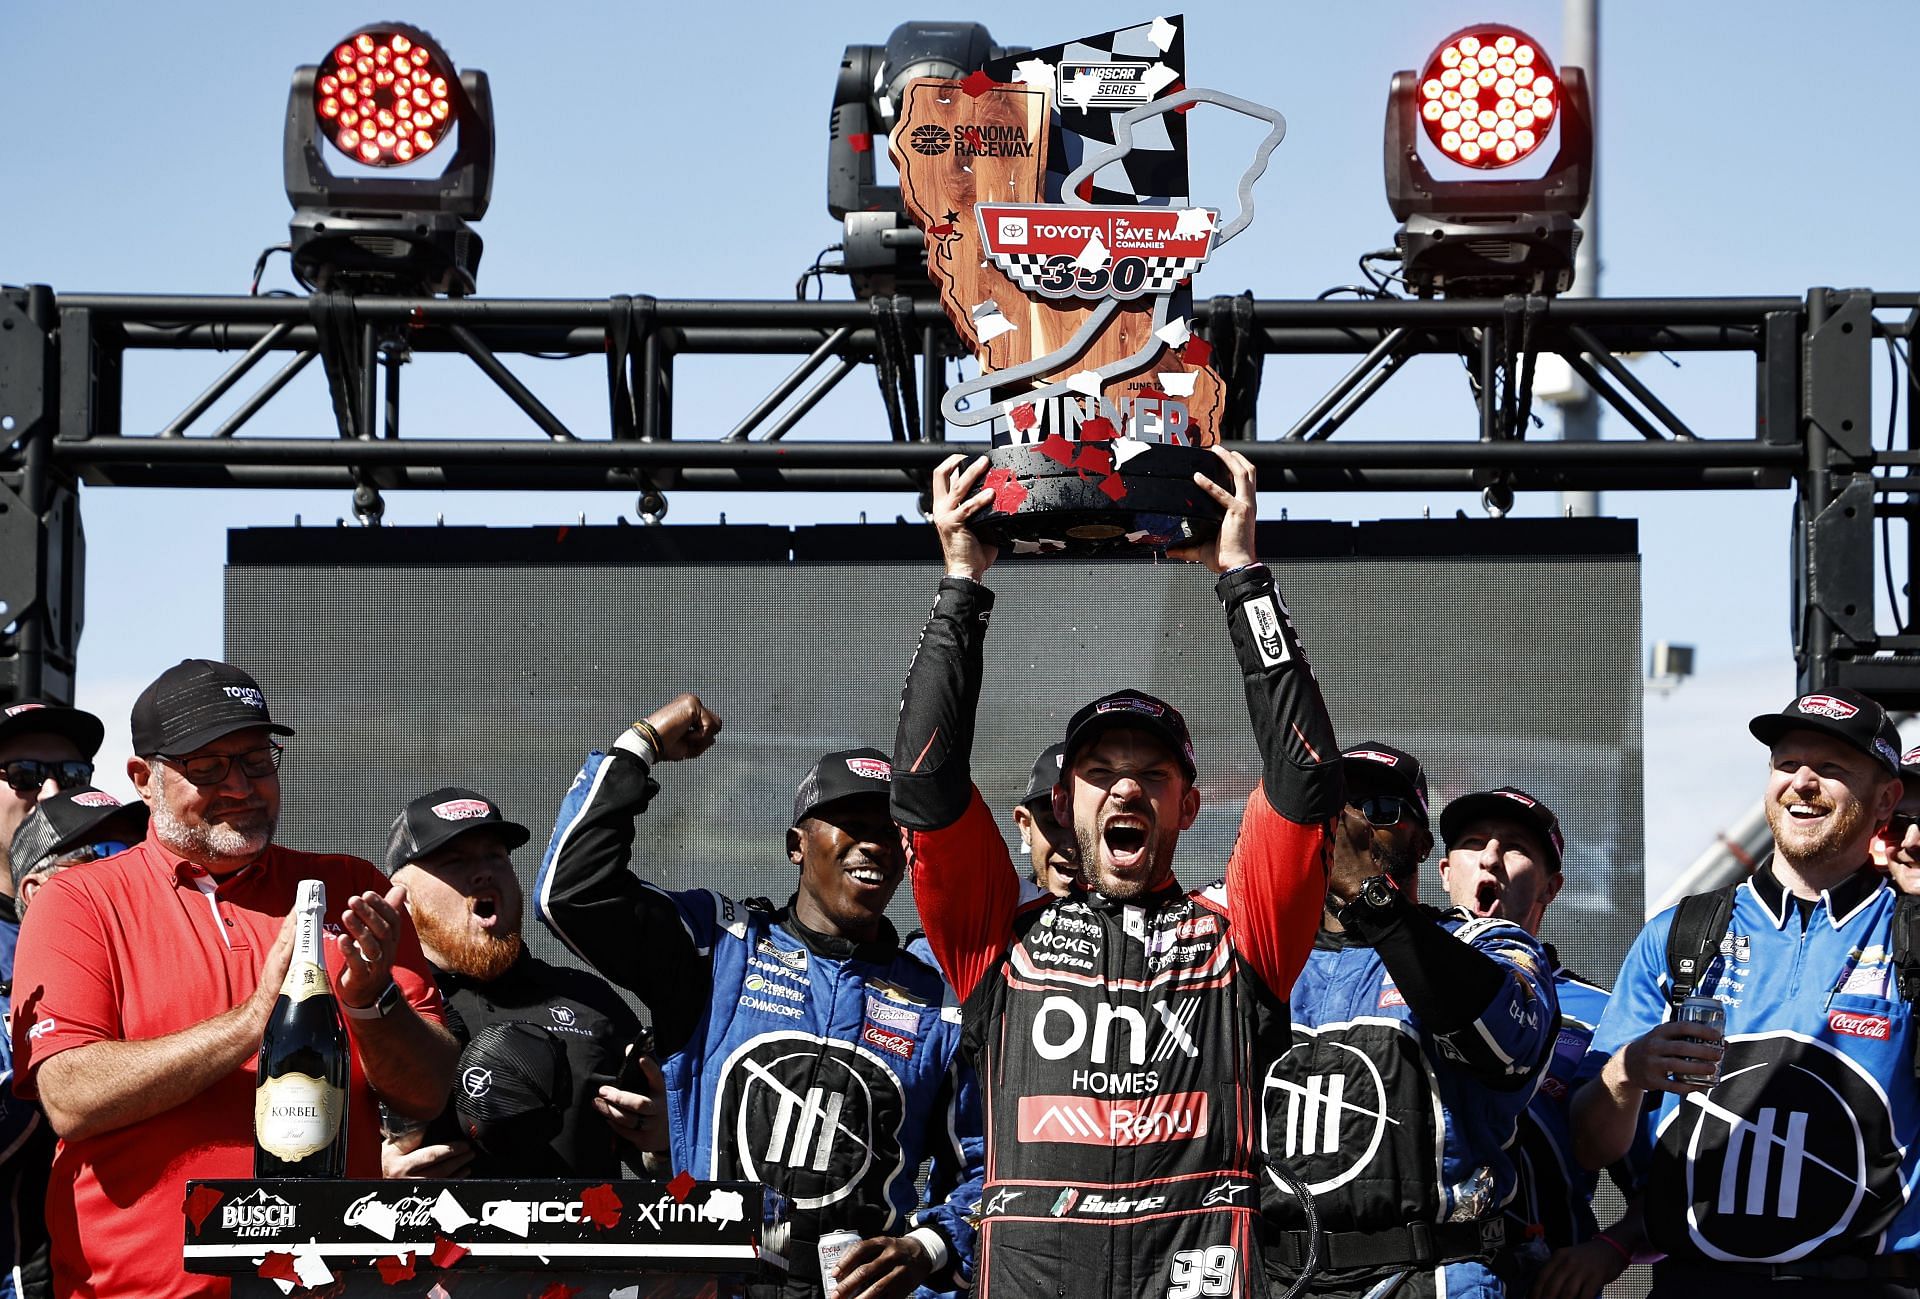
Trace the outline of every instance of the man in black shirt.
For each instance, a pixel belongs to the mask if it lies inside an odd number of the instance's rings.
[[[666,1148],[665,1101],[657,1065],[641,1059],[642,1091],[613,1084],[643,1033],[638,1018],[611,986],[589,971],[551,966],[528,953],[522,942],[523,894],[509,854],[530,838],[526,828],[504,818],[495,803],[472,790],[440,788],[411,801],[393,823],[385,863],[393,879],[407,887],[411,915],[447,1006],[449,1024],[466,1045],[453,1102],[425,1129],[390,1131],[383,1149],[383,1170],[388,1177],[619,1176],[622,1161],[639,1170],[641,1151]],[[487,1110],[488,1090],[508,1086],[509,1057],[482,1059],[476,1055],[504,1041],[544,1045],[529,1029],[546,1034],[560,1048],[512,1083],[552,1101],[524,1118],[477,1134],[463,1119]],[[526,1025],[503,1035],[491,1025]]]

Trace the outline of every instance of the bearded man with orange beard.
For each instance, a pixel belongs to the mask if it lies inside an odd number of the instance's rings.
[[[530,838],[525,827],[504,818],[494,802],[471,790],[447,786],[416,798],[395,818],[385,861],[394,882],[407,886],[409,911],[447,1008],[447,1019],[465,1045],[454,1098],[440,1117],[425,1125],[388,1120],[383,1147],[383,1173],[391,1178],[571,1176],[618,1177],[622,1161],[640,1171],[642,1151],[666,1148],[664,1091],[657,1065],[643,1054],[641,1025],[634,1013],[608,983],[588,971],[551,966],[526,951],[522,936],[524,898],[510,854]],[[495,1114],[508,1087],[549,1104],[505,1120]],[[636,1091],[619,1084],[623,1072]]]

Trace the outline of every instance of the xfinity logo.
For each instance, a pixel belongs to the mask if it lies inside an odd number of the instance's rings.
[[[1071,997],[1056,994],[1046,997],[1033,1021],[1031,1033],[1033,1049],[1045,1060],[1060,1060],[1079,1055],[1083,1047],[1090,1047],[1085,1058],[1095,1064],[1106,1065],[1111,1058],[1123,1058],[1134,1066],[1148,1062],[1150,1029],[1144,1014],[1135,1007],[1102,1003],[1093,1006],[1090,1024],[1087,1010]],[[1174,1010],[1164,1000],[1150,1003],[1160,1022],[1160,1030],[1152,1046],[1151,1058],[1156,1061],[1169,1060],[1176,1050],[1193,1059],[1200,1055],[1189,1031],[1199,1005],[1199,998],[1188,997]],[[1121,1040],[1116,1042],[1115,1027],[1124,1030]]]
[[[651,1203],[627,1204],[623,1207],[633,1211],[638,1218],[656,1231],[663,1230],[667,1224],[699,1221],[702,1216],[702,1209],[688,1202],[677,1201],[670,1196],[663,1196]],[[708,1216],[720,1221],[721,1209],[716,1207],[714,1213]],[[737,1197],[739,1193],[728,1193]],[[733,1207],[738,1211],[738,1204]]]

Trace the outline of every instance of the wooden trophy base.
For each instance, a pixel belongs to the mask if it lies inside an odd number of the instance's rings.
[[[1233,485],[1228,467],[1209,449],[1176,445],[1151,445],[1115,467],[1107,442],[1071,442],[1056,436],[1040,444],[999,445],[990,451],[987,485],[996,489],[995,507],[974,517],[970,526],[980,537],[1012,553],[1125,554],[1152,553],[1216,535],[1224,510],[1192,480],[1197,470],[1231,492]]]

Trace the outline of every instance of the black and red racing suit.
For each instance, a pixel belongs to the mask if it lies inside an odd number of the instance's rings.
[[[1174,884],[1125,904],[1088,891],[1020,904],[1019,878],[993,817],[970,780],[970,755],[992,592],[966,579],[944,578],[907,679],[895,751],[893,816],[907,831],[915,897],[931,948],[963,1003],[964,1041],[982,1080],[987,1141],[976,1278],[978,1299],[1113,1296],[1179,1299],[1260,1293],[1264,1285],[1257,1248],[1260,1075],[1254,1061],[1284,1052],[1290,1022],[1283,999],[1312,945],[1325,897],[1325,823],[1345,802],[1338,747],[1319,689],[1264,564],[1228,572],[1219,582],[1265,774],[1247,801],[1235,850],[1220,883],[1187,893]]]

